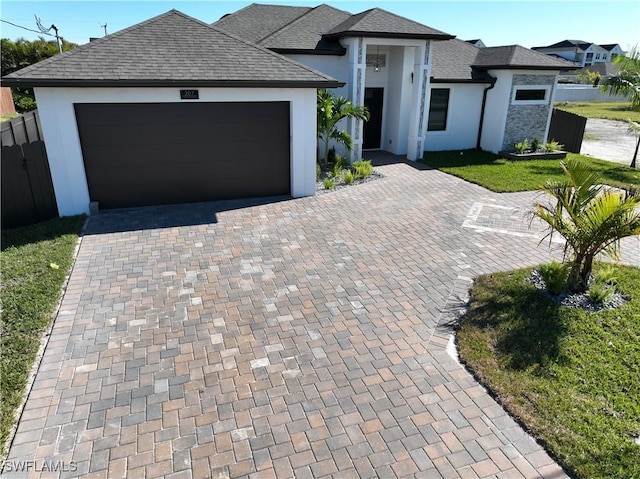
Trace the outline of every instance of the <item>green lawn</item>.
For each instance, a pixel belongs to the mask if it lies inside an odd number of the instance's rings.
[[[554,104],[555,108],[573,113],[584,117],[624,121],[630,119],[640,123],[640,111],[632,110],[629,102],[563,102]]]
[[[20,405],[34,360],[37,354],[43,334],[50,324],[67,274],[71,268],[76,243],[84,221],[83,215],[51,220],[28,227],[2,230],[2,250],[0,254],[2,281],[0,288],[0,298],[2,305],[2,315],[0,321],[1,338],[0,379],[1,412],[0,427],[0,444],[4,445],[13,426],[16,409]]]
[[[470,308],[463,318],[457,337],[461,359],[492,392],[512,415],[516,416],[568,471],[580,478],[640,478],[640,446],[633,442],[640,434],[640,269],[620,266],[618,272],[618,288],[631,299],[624,306],[614,310],[589,313],[582,310],[557,306],[538,291],[526,280],[532,269],[527,269],[482,276],[477,279],[472,290]]]
[[[426,152],[421,162],[446,173],[454,175],[473,183],[477,184],[496,192],[510,192],[527,191],[540,189],[546,180],[551,179],[560,180],[564,178],[560,165],[560,160],[523,160],[511,161],[491,153],[475,150],[466,150],[462,151]],[[640,186],[640,170],[635,170],[621,164],[610,162],[576,154],[569,153],[566,158],[578,158],[600,174],[604,182],[613,186],[630,185]]]

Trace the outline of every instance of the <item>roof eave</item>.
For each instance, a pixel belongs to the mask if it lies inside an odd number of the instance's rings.
[[[577,66],[550,66],[528,65],[470,65],[474,68],[480,71],[485,71],[491,69],[519,70],[538,70],[553,71],[557,71],[574,70],[582,67]]]
[[[308,49],[292,48],[274,48],[266,47],[270,50],[276,53],[281,54],[302,54],[319,55],[323,55],[344,56],[347,50],[344,48],[333,50]]]
[[[353,31],[352,31],[347,31],[343,32],[339,32],[330,34],[324,34],[323,37],[329,39],[337,39],[347,37],[356,37],[379,38],[402,39],[434,40],[447,40],[454,39],[455,35],[441,34],[428,34],[408,33],[386,32]]]
[[[436,78],[431,77],[430,82],[433,83],[446,83],[469,84],[489,84],[493,82],[491,79],[458,79]]]
[[[160,80],[146,79],[142,80],[110,79],[35,79],[1,78],[2,86],[19,87],[219,87],[228,87],[251,88],[261,87],[282,88],[340,88],[346,84],[340,81],[320,80],[316,81],[272,80],[191,80],[187,79],[173,80]]]

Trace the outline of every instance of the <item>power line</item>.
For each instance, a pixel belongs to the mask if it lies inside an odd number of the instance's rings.
[[[31,29],[26,27],[24,27],[3,19],[0,19],[0,21],[4,22],[16,27],[33,32],[50,36],[56,36],[54,35],[49,33]]]

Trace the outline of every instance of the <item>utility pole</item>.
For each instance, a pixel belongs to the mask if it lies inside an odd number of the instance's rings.
[[[41,22],[40,18],[35,15],[34,16],[36,20],[36,23],[41,33],[46,34],[50,34],[49,31],[54,30],[59,53],[62,53],[62,45],[57,26],[53,23],[48,29],[44,27],[43,26]]]

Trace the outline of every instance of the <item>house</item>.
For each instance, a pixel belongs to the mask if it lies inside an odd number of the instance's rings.
[[[358,119],[348,122],[347,129],[354,141],[353,159],[361,157],[364,149],[382,149],[414,160],[421,157],[424,151],[471,148],[478,147],[495,152],[512,148],[514,142],[536,137],[545,142],[552,110],[552,100],[558,72],[575,67],[567,62],[517,46],[481,48],[445,33],[377,8],[354,15],[327,5],[315,7],[298,7],[252,4],[215,22],[214,26],[323,72],[346,84],[336,92],[349,98],[354,104],[368,106],[372,118],[363,125]]]
[[[471,40],[467,40],[467,43],[469,43],[477,47],[482,48],[487,47],[481,39],[473,39]]]
[[[345,125],[355,143],[351,159],[360,158],[364,149],[382,149],[416,160],[426,151],[480,147],[495,152],[509,148],[526,137],[546,140],[558,72],[574,65],[519,46],[480,48],[440,31],[375,7],[355,15],[329,6],[297,7],[252,4],[209,25],[174,10],[3,77],[4,86],[34,86],[60,215],[89,213],[91,204],[110,208],[262,196],[306,196],[315,194],[316,132],[316,90],[328,88],[371,110],[370,121],[352,120]]]
[[[581,67],[589,66],[598,63],[612,62],[616,56],[625,54],[618,44],[597,45],[593,43],[586,42],[578,40],[564,40],[548,46],[540,47],[532,47],[532,50],[549,55],[560,57],[575,63]]]

